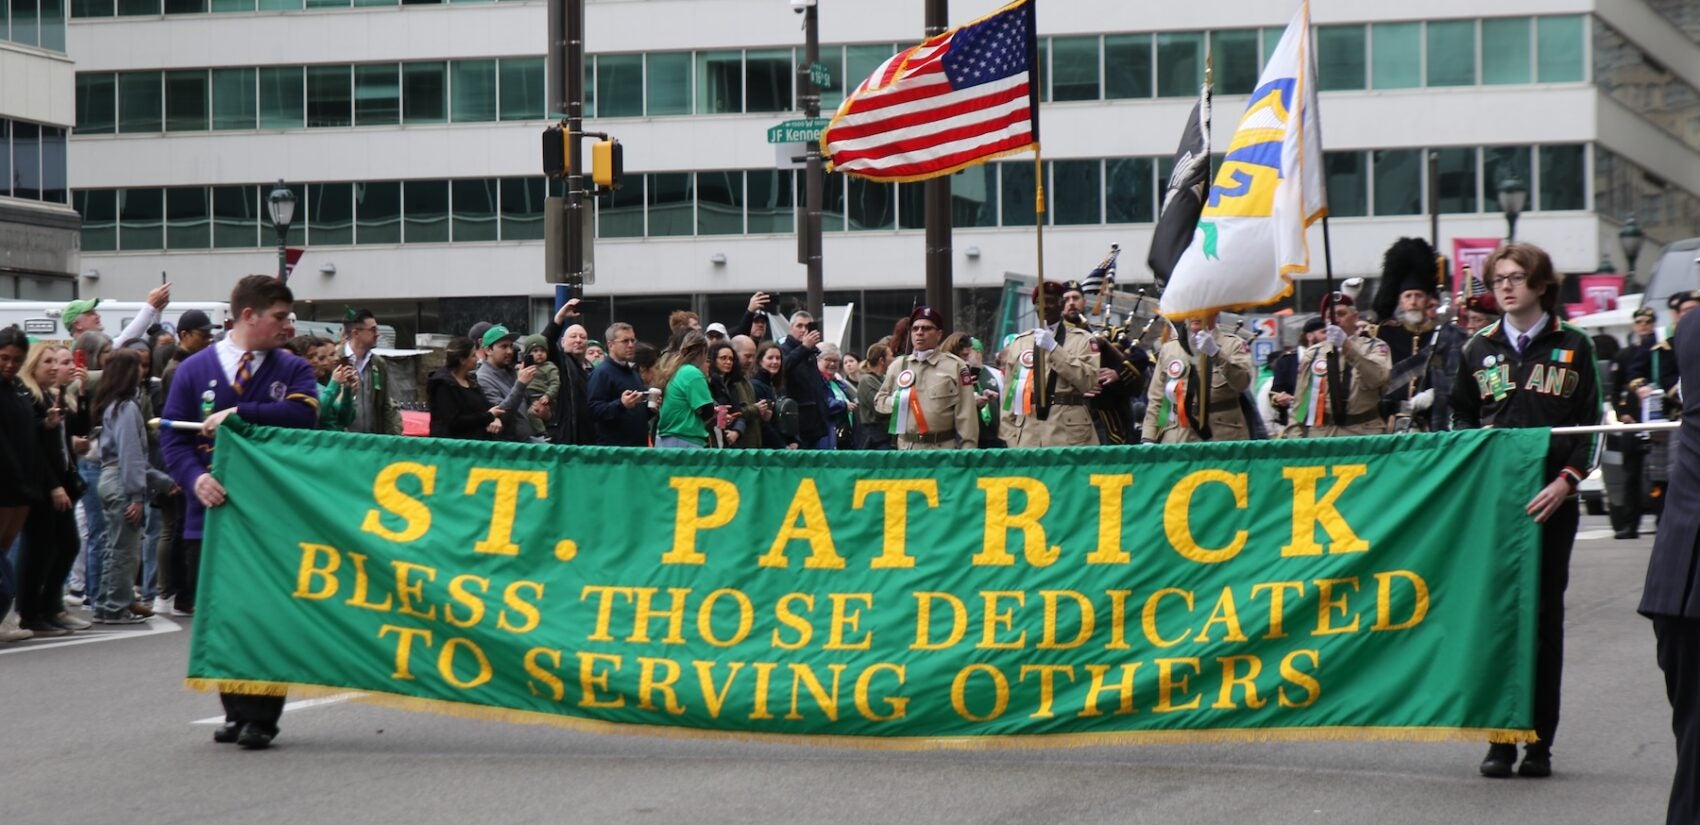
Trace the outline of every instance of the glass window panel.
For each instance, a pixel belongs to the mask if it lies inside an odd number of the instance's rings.
[[[1476,81],[1475,57],[1477,53],[1475,31],[1476,20],[1454,20],[1450,21],[1432,21],[1427,23],[1427,85],[1437,87],[1474,85]]]
[[[746,55],[745,80],[745,112],[787,112],[797,108],[793,96],[793,80],[795,75],[792,50],[788,49],[749,50]]]
[[[165,14],[191,14],[207,12],[207,0],[165,0],[164,5]]]
[[[252,68],[231,68],[211,70],[212,128],[221,130],[232,129],[255,129],[257,122],[256,70]]]
[[[1329,210],[1331,217],[1363,217],[1368,215],[1368,179],[1366,157],[1364,152],[1324,152],[1324,162]]]
[[[925,225],[925,187],[921,182],[897,183],[898,213],[898,229],[923,229]],[[960,178],[952,177],[953,194]],[[962,225],[953,220],[952,226]],[[953,209],[957,205],[953,196]]]
[[[1481,43],[1482,83],[1490,85],[1505,84],[1525,84],[1530,82],[1532,58],[1531,42],[1531,19],[1526,17],[1482,20]]]
[[[212,192],[213,244],[215,248],[244,248],[257,246],[260,221],[259,197],[257,186],[214,186]]]
[[[451,119],[455,122],[481,122],[497,120],[496,77],[496,60],[478,60],[473,61],[456,61],[451,64]]]
[[[1475,148],[1436,149],[1439,181],[1430,181],[1430,186],[1438,186],[1439,207],[1442,214],[1473,213],[1478,212],[1477,155]]]
[[[1537,17],[1537,76],[1539,82],[1576,82],[1584,79],[1583,49],[1584,45],[1583,16]]]
[[[635,117],[643,115],[644,54],[623,54],[619,55],[601,55],[596,57],[596,96],[600,104],[598,117]]]
[[[1540,190],[1539,208],[1543,210],[1580,210],[1585,208],[1585,145],[1581,144],[1566,145],[1549,145],[1539,147],[1540,176],[1539,186]]]
[[[162,128],[162,74],[158,72],[128,72],[119,74],[119,132],[159,132]]]
[[[837,46],[824,46],[820,52],[820,62],[827,67],[830,76],[828,85],[819,89],[823,116],[836,111],[844,98],[846,91],[846,83],[859,84],[862,78],[850,78],[844,70],[844,48]]]
[[[582,88],[584,90],[583,117],[588,118],[593,118],[597,116],[595,101],[595,86],[593,81],[594,61],[586,60],[583,67]]]
[[[1527,146],[1513,147],[1484,147],[1483,152],[1483,188],[1487,211],[1498,211],[1498,186],[1508,178],[1516,178],[1533,194],[1533,186],[1531,161],[1532,149]]]
[[[12,121],[12,197],[29,200],[40,200],[41,176],[40,128],[37,124]]]
[[[846,47],[845,85],[852,89],[870,76],[885,61],[898,52],[898,47],[891,44],[878,44],[874,45],[852,45]]]
[[[889,230],[895,226],[896,206],[893,184],[868,181],[858,178],[850,178],[848,182],[846,215],[849,228],[853,230]]]
[[[748,233],[753,234],[776,234],[793,232],[795,225],[794,215],[795,205],[794,173],[789,170],[755,170],[747,173],[748,201]]]
[[[306,219],[308,226],[308,243],[314,246],[347,245],[354,243],[353,183],[324,183],[307,186]]]
[[[66,49],[65,36],[66,38],[65,0],[40,0],[40,44],[42,48],[63,53]]]
[[[169,71],[164,76],[165,94],[165,131],[205,131],[209,124],[208,105],[208,92],[209,74],[206,70]]]
[[[1263,62],[1267,62],[1268,58],[1273,55],[1285,33],[1285,26],[1279,27],[1266,27],[1261,30],[1262,36],[1262,48]]]
[[[1058,37],[1052,39],[1052,99],[1058,101],[1096,100],[1100,98],[1099,54],[1100,41],[1097,36],[1082,37]]]
[[[1421,150],[1405,149],[1401,150],[1380,150],[1373,152],[1374,202],[1376,216],[1423,214],[1422,181],[1423,154]]]
[[[1342,90],[1360,90],[1366,88],[1366,31],[1363,25],[1318,26],[1316,35],[1318,63],[1318,86],[1321,91]]]
[[[1049,208],[1055,212],[1052,221],[1058,225],[1086,225],[1102,223],[1101,202],[1103,192],[1100,160],[1058,160],[1051,163],[1052,185],[1056,188],[1049,196]]]
[[[39,44],[38,5],[37,0],[10,0],[11,16],[11,33],[8,39],[19,44],[34,46]]]
[[[401,242],[401,183],[393,181],[358,183],[354,184],[356,232],[356,244],[395,244]]]
[[[1153,160],[1149,158],[1115,158],[1106,160],[1106,202],[1107,223],[1150,223],[1155,221],[1157,213],[1155,203],[1158,196],[1153,180]]]
[[[110,17],[115,14],[115,0],[72,0],[71,12],[73,18]],[[5,12],[0,8],[0,18],[5,18]]]
[[[358,65],[354,66],[354,123],[358,126],[392,125],[400,122],[401,106],[400,68],[397,63]]]
[[[205,249],[211,246],[211,223],[207,187],[178,187],[166,189],[166,245],[168,249]]]
[[[1050,38],[1042,37],[1038,39],[1038,66],[1037,79],[1041,102],[1050,102],[1049,78],[1050,70],[1049,58]]]
[[[697,81],[696,110],[698,114],[735,113],[742,111],[743,78],[742,73],[742,53],[738,51],[696,52],[696,77]]]
[[[821,220],[823,232],[842,232],[846,230],[844,205],[845,199],[845,175],[832,174],[824,176],[822,195],[822,216]],[[806,180],[800,179],[798,185],[799,204],[807,205]]]
[[[403,121],[408,124],[431,123],[443,123],[447,121],[447,62],[404,63],[403,72]]]
[[[952,178],[952,214],[954,226],[971,227],[992,227],[998,225],[998,164],[985,164],[962,171]]]
[[[63,204],[67,202],[67,189],[68,185],[67,166],[66,130],[62,128],[42,126],[41,133],[42,200],[50,202]]]
[[[293,10],[304,8],[302,0],[259,0],[258,5],[259,10],[264,11]]]
[[[351,0],[305,0],[305,7],[309,9],[332,8],[349,8],[351,5]]]
[[[13,177],[12,173],[10,143],[11,122],[0,117],[0,196],[10,196]]]
[[[398,5],[398,0],[354,0],[353,6],[358,7],[389,6],[394,6]],[[487,2],[490,0],[483,0]]]
[[[118,0],[118,16],[157,15],[161,14],[161,0]],[[14,0],[14,8],[18,1]]]
[[[603,191],[597,195],[597,236],[603,238],[625,238],[642,237],[644,233],[644,195],[646,188],[646,175],[628,175],[627,183],[621,188]]]
[[[158,188],[119,190],[118,212],[119,216],[119,248],[125,250],[155,250],[163,248],[163,190]]]
[[[646,175],[648,200],[648,235],[652,237],[691,235],[694,230],[693,203],[693,182],[691,173],[659,173]]]
[[[347,127],[353,124],[352,101],[352,80],[351,67],[345,64],[337,65],[308,67],[306,74],[307,93],[306,102],[307,126],[311,128],[332,127]]]
[[[1000,188],[1002,208],[1002,225],[1008,227],[1032,227],[1036,225],[1035,205],[1034,166],[1032,162],[1014,161],[1000,163]]]
[[[451,183],[452,197],[452,240],[456,242],[499,240],[498,200],[498,182],[496,178],[457,179]]]
[[[1258,30],[1254,29],[1219,31],[1210,33],[1210,49],[1214,56],[1216,93],[1232,95],[1251,94],[1256,88],[1262,65],[1258,58]]]
[[[81,134],[112,134],[116,125],[116,102],[117,76],[112,73],[77,73],[76,78],[76,131]]]
[[[691,114],[691,55],[687,52],[652,53],[645,56],[647,72],[645,87],[647,98],[647,114],[651,116],[686,115]]]
[[[540,177],[523,178],[504,178],[500,180],[500,231],[502,240],[538,240],[544,237],[544,216],[546,192],[545,179]],[[458,241],[458,216],[462,206],[458,191],[456,197]]]
[[[1180,33],[1160,33],[1156,35],[1157,51],[1157,93],[1159,97],[1188,97],[1197,95],[1203,82],[1204,62],[1204,36],[1202,32],[1184,32]]]
[[[405,243],[428,243],[447,242],[450,236],[449,217],[449,190],[448,181],[407,181],[403,183],[405,237]]]
[[[1371,26],[1372,77],[1373,89],[1414,88],[1421,84],[1421,23],[1409,22],[1405,23],[1378,23]]]
[[[531,58],[508,58],[500,61],[500,108],[499,115],[501,120],[536,120],[544,118],[546,105],[544,57]]]
[[[261,129],[298,129],[304,126],[304,105],[303,66],[285,67],[263,67],[258,70],[259,96],[259,123]]]
[[[256,7],[256,0],[211,0],[211,10],[215,13],[242,12],[253,12]]]
[[[1152,37],[1149,33],[1126,35],[1107,35],[1104,39],[1105,95],[1106,99],[1149,98],[1153,94]]]
[[[81,215],[81,248],[83,252],[111,251],[117,249],[117,191],[110,189],[80,190],[74,194],[75,209]]]
[[[743,234],[744,230],[743,222],[744,184],[742,172],[735,171],[697,172],[697,235]]]

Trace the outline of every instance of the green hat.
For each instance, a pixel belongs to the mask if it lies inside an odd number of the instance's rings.
[[[60,317],[61,321],[68,330],[76,318],[82,314],[94,311],[100,302],[100,298],[74,300],[68,303],[62,311]]]
[[[529,352],[533,349],[541,348],[546,350],[548,345],[546,340],[541,334],[534,334],[523,337],[519,341],[519,347],[522,351]]]
[[[487,348],[492,346],[505,339],[513,339],[519,336],[515,333],[511,333],[505,326],[497,324],[485,331],[482,337],[482,345]]]
[[[606,348],[601,342],[595,339],[589,339],[587,343],[587,347],[593,347],[606,350]]]

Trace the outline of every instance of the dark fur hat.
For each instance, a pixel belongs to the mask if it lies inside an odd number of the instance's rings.
[[[1383,321],[1391,319],[1397,311],[1399,295],[1406,290],[1420,289],[1437,298],[1441,268],[1440,260],[1428,242],[1420,238],[1401,238],[1389,247],[1384,255],[1381,279],[1378,286],[1373,307]]]

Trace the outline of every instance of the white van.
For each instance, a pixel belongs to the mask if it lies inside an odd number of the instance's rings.
[[[18,325],[29,337],[46,341],[56,340],[70,342],[71,336],[61,321],[60,316],[68,302],[54,301],[0,300],[0,328]],[[226,327],[228,318],[227,304],[223,302],[171,302],[161,315],[160,321],[174,330],[177,321],[183,313],[192,310],[200,310],[208,316],[216,331]],[[117,335],[136,317],[146,302],[123,302],[102,300],[95,311],[101,315],[103,327],[108,335]]]

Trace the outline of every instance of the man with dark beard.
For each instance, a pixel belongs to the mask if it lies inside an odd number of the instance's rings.
[[[1420,401],[1413,401],[1423,390],[1427,371],[1414,360],[1434,336],[1439,287],[1445,263],[1427,242],[1419,238],[1399,238],[1384,254],[1382,274],[1373,305],[1380,322],[1373,335],[1387,344],[1393,366],[1406,365],[1389,382],[1379,408],[1383,419],[1394,419],[1404,413],[1415,413],[1414,406],[1430,406],[1435,394],[1431,392]],[[1403,408],[1404,402],[1413,402],[1413,408]],[[1413,422],[1423,416],[1413,415]]]

